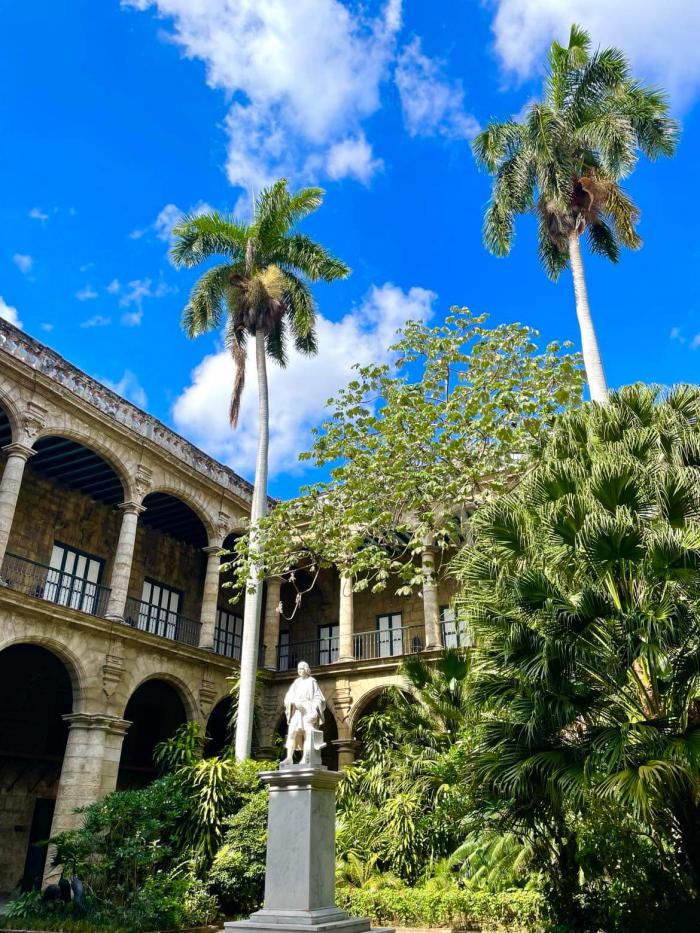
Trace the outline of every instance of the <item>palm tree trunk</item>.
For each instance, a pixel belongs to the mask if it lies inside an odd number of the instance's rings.
[[[250,757],[251,752],[259,637],[261,619],[263,583],[257,567],[253,562],[246,587],[241,654],[238,713],[235,740],[235,758],[240,761]],[[256,468],[251,512],[250,541],[251,550],[255,554],[258,522],[267,512],[268,449],[269,445],[269,409],[265,336],[259,330],[255,336],[259,412]]]
[[[580,330],[583,358],[591,399],[605,405],[608,400],[608,391],[595,330],[591,316],[580,245],[580,234],[574,230],[568,237],[569,256],[574,286],[577,316]]]

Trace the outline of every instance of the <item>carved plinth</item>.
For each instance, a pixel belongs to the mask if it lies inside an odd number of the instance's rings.
[[[247,920],[225,923],[225,930],[258,933],[321,933],[325,931],[343,933],[365,933],[370,930],[370,921],[364,918],[353,918],[335,905],[335,793],[340,774],[321,767],[309,767],[302,764],[289,766],[277,771],[261,772],[261,778],[270,787],[265,893],[264,906]]]

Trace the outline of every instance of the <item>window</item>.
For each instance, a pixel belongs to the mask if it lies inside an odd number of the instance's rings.
[[[390,613],[392,614],[381,615],[377,617],[378,629],[379,652],[378,653],[379,657],[385,657],[401,655],[403,651],[402,613]]]
[[[59,543],[54,543],[44,591],[44,598],[52,602],[90,613],[95,612],[103,564],[102,560],[86,553]]]
[[[319,664],[324,665],[332,663],[338,660],[339,654],[339,624],[319,625]]]
[[[449,606],[442,606],[440,609],[441,621],[443,633],[443,642],[445,648],[458,648],[469,647],[473,645],[473,640],[467,624],[464,620],[457,620],[453,609]]]
[[[280,632],[278,650],[278,670],[282,671],[290,669],[290,634],[288,630],[283,632]]]
[[[241,656],[243,625],[243,620],[241,616],[219,609],[217,613],[217,624],[215,630],[215,652],[236,660],[240,660]]]
[[[182,593],[155,581],[148,579],[144,581],[137,627],[142,630],[175,640],[177,636],[177,629]]]

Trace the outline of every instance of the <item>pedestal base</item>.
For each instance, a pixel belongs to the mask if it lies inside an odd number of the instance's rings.
[[[224,925],[226,931],[239,931],[239,933],[369,933],[394,933],[394,931],[386,928],[371,928],[369,918],[353,918],[338,908],[331,908],[306,911],[264,909],[252,914],[248,920],[228,922]]]

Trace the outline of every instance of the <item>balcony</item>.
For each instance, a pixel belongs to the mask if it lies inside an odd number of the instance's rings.
[[[201,624],[176,612],[170,611],[130,597],[126,601],[124,617],[125,623],[139,630],[147,632],[175,641],[195,647],[199,645]]]
[[[7,553],[3,562],[1,583],[8,587],[36,598],[93,615],[103,617],[106,611],[109,599],[110,589],[104,586],[12,553]]]

